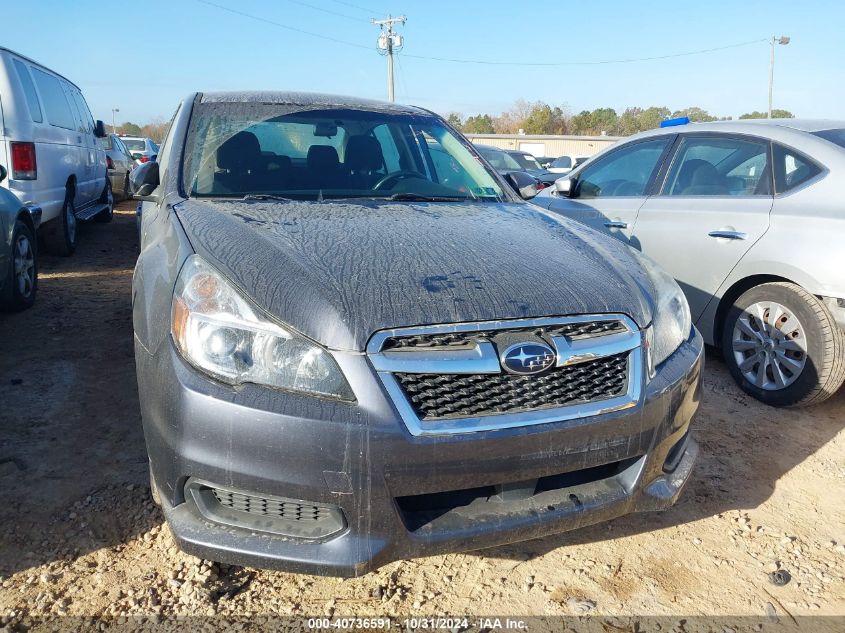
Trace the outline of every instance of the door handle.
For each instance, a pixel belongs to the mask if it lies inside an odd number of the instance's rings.
[[[727,239],[734,240],[743,240],[747,239],[747,234],[743,232],[728,230],[714,230],[707,233],[710,237]]]
[[[620,220],[609,221],[604,223],[604,226],[610,228],[618,228],[623,229],[628,228],[628,223]]]

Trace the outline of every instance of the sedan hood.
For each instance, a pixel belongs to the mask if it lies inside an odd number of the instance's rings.
[[[268,313],[328,348],[361,351],[374,331],[402,326],[610,312],[627,314],[642,328],[651,321],[650,280],[624,244],[571,221],[525,203],[397,203],[393,202],[213,201],[192,199],[176,205],[176,212],[195,250],[230,279]]]

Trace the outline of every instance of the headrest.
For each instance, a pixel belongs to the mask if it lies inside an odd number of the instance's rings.
[[[251,132],[241,131],[225,141],[217,150],[217,164],[218,168],[234,171],[243,171],[254,169],[260,163],[261,155],[260,143],[255,135]]]
[[[357,135],[349,138],[346,148],[345,159],[345,165],[350,171],[363,172],[375,171],[384,167],[384,162],[383,155],[380,143],[374,137],[361,135]]]
[[[309,149],[307,155],[307,167],[310,169],[336,169],[339,164],[339,160],[337,151],[333,146],[319,145],[312,145]]]

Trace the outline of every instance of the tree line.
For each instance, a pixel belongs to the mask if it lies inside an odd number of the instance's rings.
[[[143,125],[138,125],[131,122],[125,122],[117,125],[115,132],[120,135],[134,136],[150,138],[158,144],[162,143],[170,122],[163,119],[152,119],[154,120]]]
[[[612,108],[598,108],[590,111],[585,110],[573,115],[566,106],[552,106],[541,101],[531,102],[520,99],[508,110],[498,115],[480,114],[465,116],[458,112],[447,113],[446,117],[451,124],[462,132],[470,134],[516,134],[521,130],[526,134],[561,135],[596,135],[625,136],[658,127],[663,120],[685,116],[694,122],[703,122],[732,119],[732,117],[718,117],[699,107],[691,107],[673,111],[663,106],[639,107],[628,107],[621,114]],[[741,115],[738,119],[753,119],[766,118],[767,112],[754,111]],[[771,115],[776,118],[794,118],[793,114],[786,110],[776,109]]]

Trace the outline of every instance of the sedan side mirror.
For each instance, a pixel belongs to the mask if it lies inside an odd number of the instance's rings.
[[[505,173],[505,178],[512,187],[520,196],[523,200],[528,200],[536,196],[539,192],[538,180],[526,172],[517,171]]]
[[[571,197],[574,192],[574,186],[573,179],[568,176],[560,178],[555,181],[555,190],[557,194],[566,197]]]
[[[159,163],[150,161],[139,166],[131,171],[129,180],[130,182],[130,188],[133,198],[143,201],[150,201],[157,202],[157,197],[152,194],[160,184],[159,171]]]
[[[0,181],[1,183],[5,179],[7,175],[7,171],[5,167],[1,165],[0,166]]]
[[[102,120],[97,120],[95,123],[95,128],[94,133],[97,138],[105,138],[107,135],[104,124]]]

